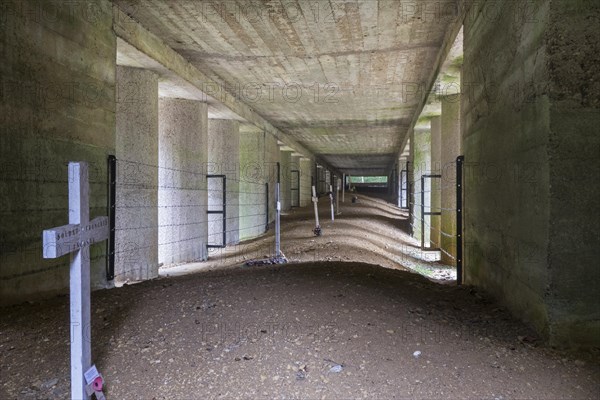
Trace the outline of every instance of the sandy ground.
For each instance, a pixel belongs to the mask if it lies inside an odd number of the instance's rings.
[[[345,262],[351,261],[368,263],[394,269],[411,270],[422,274],[438,282],[454,281],[456,277],[456,269],[437,262],[440,257],[439,252],[421,251],[419,242],[408,234],[409,230],[408,214],[386,201],[384,195],[380,198],[358,194],[359,203],[351,203],[351,195],[347,194],[345,203],[340,203],[340,214],[335,215],[335,221],[331,222],[330,201],[328,197],[321,198],[319,202],[320,224],[322,228],[322,236],[317,237],[312,233],[315,226],[313,206],[293,209],[282,216],[281,239],[281,249],[290,262],[340,261]],[[209,262],[187,264],[161,269],[162,276],[177,276],[202,271],[234,267],[252,259],[259,259],[275,254],[274,241],[274,228],[272,227],[266,236],[222,249],[212,249]]]
[[[333,260],[260,267],[213,267],[192,275],[165,278],[93,293],[93,359],[107,380],[107,396],[113,399],[208,399],[217,398],[272,399],[371,398],[382,399],[597,399],[600,392],[600,364],[597,352],[567,354],[542,346],[527,327],[512,318],[507,312],[471,288],[439,284],[393,265],[391,255],[401,254],[386,235],[386,229],[403,226],[402,216],[394,214],[360,227],[366,232],[355,239],[364,244],[357,262],[339,262],[358,255],[347,251],[343,235],[354,236],[339,224],[335,228],[324,225],[325,236],[313,239],[309,220],[302,222],[302,209],[285,224],[286,235],[298,235],[298,240],[283,247],[290,257],[315,259],[301,250],[307,243]],[[62,296],[40,303],[32,303],[0,309],[0,399],[26,399],[67,398],[69,391],[69,327],[68,297]],[[367,252],[373,243],[387,251]],[[350,227],[354,223],[349,210],[344,210]],[[367,261],[397,268],[383,268],[363,262]],[[330,248],[337,246],[335,257]]]

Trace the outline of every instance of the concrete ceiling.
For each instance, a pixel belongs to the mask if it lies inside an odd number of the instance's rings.
[[[451,2],[380,0],[350,1],[317,0],[209,1],[187,0],[115,0],[119,7],[196,67],[231,93],[275,126],[338,170],[354,174],[376,175],[387,173],[386,169],[393,163],[409,129],[419,115],[441,63],[452,44],[461,21]]]

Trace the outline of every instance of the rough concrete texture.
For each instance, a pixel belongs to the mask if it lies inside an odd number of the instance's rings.
[[[186,1],[174,3],[163,0],[136,3],[132,16],[151,32],[157,35],[200,70],[218,82],[225,82],[240,99],[250,104],[260,114],[335,167],[354,168],[379,168],[386,175],[424,94],[424,89],[433,78],[429,67],[435,64],[446,37],[451,35],[452,27],[460,23],[456,7],[441,7],[432,3],[427,8],[416,2],[385,0],[354,2],[305,1],[291,2],[272,1],[253,3],[251,8],[242,7],[240,2],[204,2]],[[116,0],[125,9],[132,0]],[[341,154],[347,155],[342,161],[336,157]]]
[[[159,262],[165,265],[201,260],[207,257],[206,247],[208,233],[207,218],[207,194],[205,165],[207,160],[208,139],[207,134],[208,128],[207,107],[206,103],[189,100],[166,98],[159,99],[159,187],[158,196],[159,208],[158,212],[159,224]]]
[[[600,3],[591,1],[564,2],[552,1],[550,5],[550,23],[546,32],[546,47],[550,80],[550,129],[549,146],[550,188],[549,277],[551,291],[547,297],[551,342],[558,344],[600,346],[600,270],[597,263],[600,258],[600,236],[597,231],[600,224],[600,185],[592,183],[600,174],[600,136],[597,131],[600,124],[600,32]]]
[[[301,207],[306,206],[311,203],[312,195],[312,189],[313,169],[314,163],[309,159],[305,158],[301,158],[300,161],[300,203]]]
[[[443,209],[441,219],[441,229],[442,233],[441,238],[441,259],[443,263],[450,265],[456,265],[456,245],[457,241],[456,216],[457,215],[456,208],[457,204],[456,199],[456,159],[461,153],[460,96],[448,96],[442,100],[441,129],[441,172],[442,176],[441,185],[441,204]]]
[[[412,131],[411,143],[413,143],[414,153],[414,161],[412,165],[413,175],[413,181],[411,185],[411,200],[413,204],[412,213],[412,221],[414,237],[420,242],[424,234],[424,246],[430,246],[430,225],[431,217],[425,215],[424,222],[424,232],[421,228],[422,222],[422,204],[426,205],[424,212],[430,212],[431,192],[431,179],[424,179],[424,186],[422,186],[422,175],[430,174],[431,166],[431,129],[416,129]]]
[[[89,162],[90,198],[90,218],[106,214],[106,158],[114,152],[115,110],[115,39],[112,29],[111,2],[101,0],[95,3],[96,12],[91,20],[79,6],[69,12],[62,1],[3,1],[0,22],[0,183],[0,205],[2,222],[0,226],[0,303],[9,303],[69,290],[69,256],[53,259],[42,259],[42,230],[68,223],[68,192],[67,163],[72,160]],[[105,244],[98,244],[91,247],[91,280],[93,288],[105,287]]]
[[[317,194],[322,194],[328,191],[326,177],[327,173],[326,168],[322,166],[318,166],[316,171],[317,177],[316,188]]]
[[[270,223],[275,221],[275,216],[276,198],[275,194],[278,177],[278,173],[277,164],[280,163],[280,153],[278,143],[276,138],[269,134],[264,134],[264,152],[265,156],[264,161],[263,172],[265,181],[269,183],[269,221]]]
[[[292,154],[291,158],[290,171],[290,201],[291,207],[300,207],[301,203],[301,187],[302,183],[301,168],[301,156]],[[299,171],[296,173],[292,171]],[[297,189],[299,190],[292,190]]]
[[[266,194],[264,172],[264,140],[265,136],[263,132],[258,130],[240,131],[240,169],[241,173],[239,187],[240,217],[239,230],[240,240],[244,240],[256,237],[264,233],[266,225]]]
[[[223,229],[223,214],[208,214],[208,220],[209,244],[222,244],[231,245],[239,242],[240,188],[239,177],[240,143],[239,122],[232,120],[208,119],[208,160],[207,175],[226,175],[226,239],[224,244],[222,239]],[[209,210],[223,210],[223,180],[219,178],[209,178],[208,183],[208,204]]]
[[[442,132],[441,117],[437,116],[431,118],[431,174],[437,175],[441,175],[442,171],[441,163],[442,143]],[[431,212],[442,212],[442,193],[443,179],[435,178],[431,180]],[[430,219],[430,238],[432,247],[440,248],[442,244],[441,239],[441,216],[432,216]],[[446,208],[445,203],[443,208]]]
[[[149,279],[158,277],[158,76],[153,72],[142,69],[118,66],[117,71],[116,137],[117,177],[116,203],[115,246],[115,281],[119,283]]]
[[[584,178],[598,174],[598,135],[593,133],[598,125],[598,69],[591,66],[600,54],[597,24],[599,12],[597,2],[540,1],[529,7],[527,15],[519,11],[517,2],[506,2],[496,22],[490,23],[482,13],[470,13],[465,22],[465,53],[463,71],[463,99],[462,103],[463,143],[467,166],[465,189],[466,278],[469,283],[481,286],[508,305],[512,311],[535,327],[539,333],[556,345],[598,346],[600,341],[597,261],[600,255],[597,231],[598,188]]]
[[[280,151],[281,175],[280,195],[282,211],[289,211],[291,208],[291,174],[291,164],[292,164],[290,151]]]

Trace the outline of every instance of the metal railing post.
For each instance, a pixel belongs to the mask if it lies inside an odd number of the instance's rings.
[[[268,182],[266,183],[265,184],[266,189],[265,191],[266,195],[265,214],[266,221],[265,219],[265,232],[269,230],[269,186]]]
[[[276,201],[276,208],[275,231],[275,237],[276,257],[281,257],[280,244],[280,213],[281,209],[280,196],[280,185],[279,181],[276,185],[275,195]]]
[[[456,160],[456,203],[457,207],[456,216],[457,241],[456,248],[457,276],[457,285],[461,285],[463,281],[463,234],[464,236],[463,227],[463,209],[464,205],[463,198],[463,170],[464,156],[459,156]]]
[[[114,280],[115,260],[115,246],[116,212],[116,183],[117,161],[115,155],[108,155],[108,208],[109,228],[108,249],[106,271],[106,279],[109,281]]]

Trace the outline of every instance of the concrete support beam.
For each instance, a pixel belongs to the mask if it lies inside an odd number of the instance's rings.
[[[310,206],[311,202],[312,195],[311,190],[312,180],[312,176],[314,169],[314,163],[310,159],[306,158],[300,158],[300,207]]]
[[[412,216],[413,232],[413,236],[420,241],[424,239],[425,246],[429,246],[430,242],[430,231],[429,227],[431,218],[425,215],[425,229],[421,231],[421,221],[422,211],[421,204],[424,204],[424,211],[429,213],[431,200],[431,179],[425,179],[425,184],[422,188],[421,176],[427,174],[431,171],[431,133],[430,129],[419,129],[412,132],[411,143],[414,143],[413,149],[414,159],[413,170],[414,182],[412,186],[412,191],[411,198],[414,204]]]
[[[281,176],[281,184],[280,188],[281,194],[281,201],[282,211],[289,211],[291,208],[291,178],[292,151],[288,151],[280,150]]]
[[[208,143],[207,136],[207,104],[197,101],[168,98],[159,98],[159,189],[158,193],[159,243],[158,253],[160,262],[166,265],[207,259],[206,246],[208,237],[206,168]]]
[[[312,159],[316,159],[315,155],[305,147],[292,138],[275,127],[238,98],[224,89],[227,85],[210,78],[195,67],[158,37],[146,29],[140,24],[122,11],[117,7],[113,7],[114,31],[117,36],[158,64],[154,66],[160,74],[169,76],[174,75],[179,77],[194,86],[205,95],[204,100],[217,108],[221,104],[244,120],[267,132],[296,151]]]
[[[265,156],[263,168],[264,177],[265,181],[269,183],[269,223],[275,222],[275,210],[276,204],[275,189],[278,177],[277,164],[281,162],[278,142],[273,135],[265,134],[264,137],[264,149],[263,149]]]
[[[290,171],[290,201],[292,205],[296,207],[300,207],[300,202],[301,194],[300,190],[296,191],[292,191],[293,188],[301,188],[301,169],[300,165],[302,157],[298,155],[292,154],[291,158]],[[291,173],[295,170],[298,171],[298,175],[295,173]]]
[[[437,175],[442,175],[441,157],[442,149],[442,134],[441,117],[437,116],[431,119],[431,173]],[[441,189],[446,185],[452,183],[446,181],[446,177],[442,176],[441,180],[437,178],[431,180],[431,212],[442,212]],[[431,216],[430,238],[433,247],[440,248],[442,243],[441,226],[441,216]]]
[[[456,211],[450,211],[456,209],[456,159],[460,154],[461,149],[460,96],[455,95],[443,99],[442,104],[441,127],[441,161],[443,178],[441,192],[441,206],[447,210],[442,211],[441,226],[441,230],[447,235],[442,235],[441,240],[441,247],[444,251],[442,252],[441,259],[444,264],[455,265],[456,251]]]
[[[117,66],[116,140],[117,175],[115,241],[116,245],[115,268],[115,281],[119,283],[151,279],[158,276],[158,107],[158,75],[151,71],[135,68]]]
[[[246,240],[259,236],[265,232],[266,222],[266,188],[265,183],[267,182],[264,171],[264,161],[265,157],[264,140],[265,137],[264,132],[257,130],[248,130],[240,133],[240,146],[239,160],[240,165],[239,202],[239,231],[240,241]],[[270,193],[268,197],[273,197]]]
[[[239,122],[234,120],[208,119],[208,158],[207,173],[213,175],[226,175],[226,240],[224,244],[229,245],[239,243],[239,175],[240,143]],[[208,190],[208,204],[209,210],[221,210],[223,204],[222,179],[212,178],[207,180]],[[214,244],[222,243],[223,223],[223,216],[219,214],[209,214],[208,219],[208,235],[209,243]]]

